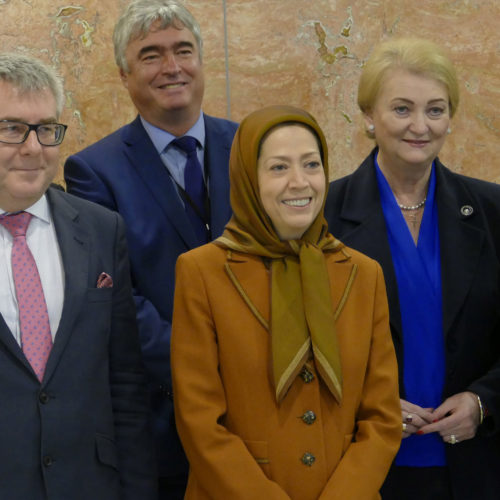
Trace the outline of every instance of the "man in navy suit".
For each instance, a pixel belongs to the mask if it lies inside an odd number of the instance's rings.
[[[69,192],[96,202],[119,212],[126,221],[132,277],[142,349],[150,384],[154,431],[160,472],[160,498],[183,499],[188,465],[175,429],[170,370],[170,337],[173,301],[175,263],[179,255],[220,235],[230,216],[228,168],[230,148],[237,125],[229,121],[208,116],[201,111],[204,85],[200,28],[193,16],[179,2],[168,0],[134,0],[125,10],[117,22],[113,36],[116,60],[122,81],[139,113],[134,121],[82,151],[68,158],[65,165],[65,178]],[[177,144],[175,139],[184,136],[195,138],[196,154],[206,193],[203,205],[194,210],[199,219],[194,221],[188,212],[194,207],[188,192],[190,187],[184,176],[188,160],[187,154]],[[194,227],[196,222],[200,223],[205,234],[200,237]]]
[[[0,498],[30,500],[152,500],[156,498],[155,463],[148,423],[147,390],[134,312],[124,225],[118,214],[49,186],[58,169],[59,149],[67,126],[57,122],[64,103],[62,84],[52,70],[37,60],[15,54],[1,54],[0,59],[0,464]]]

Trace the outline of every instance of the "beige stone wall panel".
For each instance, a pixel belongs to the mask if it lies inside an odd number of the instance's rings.
[[[357,84],[362,65],[376,43],[391,36],[412,35],[432,39],[446,48],[457,67],[461,84],[461,104],[452,125],[453,130],[440,156],[445,163],[456,171],[500,183],[500,126],[498,116],[500,101],[500,77],[498,24],[500,4],[497,0],[420,0],[416,3],[399,0],[190,0],[185,2],[200,22],[205,41],[204,60],[206,83],[204,110],[210,114],[239,120],[252,110],[267,104],[290,103],[311,110],[324,129],[330,146],[331,178],[350,173],[371,149],[373,143],[363,135],[361,116],[356,104]],[[51,0],[6,0],[0,3],[0,42],[4,50],[16,50],[38,56],[58,69],[65,80],[67,99],[62,121],[71,126],[62,148],[62,162],[67,155],[79,150],[131,120],[136,114],[119,79],[113,56],[111,33],[119,11],[127,0],[85,0],[72,4]]]

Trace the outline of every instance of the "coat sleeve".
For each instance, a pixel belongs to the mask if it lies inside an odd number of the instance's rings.
[[[123,220],[116,214],[115,262],[113,292],[113,306],[109,347],[109,364],[111,395],[120,478],[123,500],[152,500],[156,499],[156,474],[153,447],[148,422],[149,412],[145,377],[137,331],[130,282],[128,259]]]
[[[196,498],[225,498],[235,500],[252,500],[259,498],[270,500],[289,499],[288,495],[274,482],[267,478],[247,449],[240,437],[230,432],[220,423],[226,411],[225,391],[219,372],[217,337],[207,293],[208,284],[204,279],[202,270],[190,253],[180,256],[177,262],[171,352],[174,400],[177,428],[191,467],[189,488],[194,482],[205,495]]]
[[[390,332],[388,308],[384,281],[381,268],[376,263],[377,273],[373,307],[373,327],[370,356],[365,377],[364,385],[356,418],[356,432],[352,443],[349,447],[330,478],[319,498],[323,500],[370,500],[380,498],[378,492],[386,476],[390,466],[399,448],[402,436],[401,413],[398,386],[398,377],[397,364]]]

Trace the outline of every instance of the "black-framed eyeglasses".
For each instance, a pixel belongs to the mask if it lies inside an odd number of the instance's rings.
[[[26,141],[30,132],[34,130],[37,136],[39,143],[44,146],[56,146],[62,143],[68,125],[57,123],[52,123],[30,124],[22,122],[7,120],[0,120],[0,142],[10,144],[20,144]]]

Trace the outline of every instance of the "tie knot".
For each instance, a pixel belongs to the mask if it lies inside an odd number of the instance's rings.
[[[196,151],[197,143],[197,139],[191,136],[183,136],[173,140],[171,143],[183,151],[188,155],[189,155]]]
[[[29,224],[32,217],[32,215],[25,211],[14,214],[0,216],[0,223],[11,233],[13,237],[21,236],[25,235]]]

